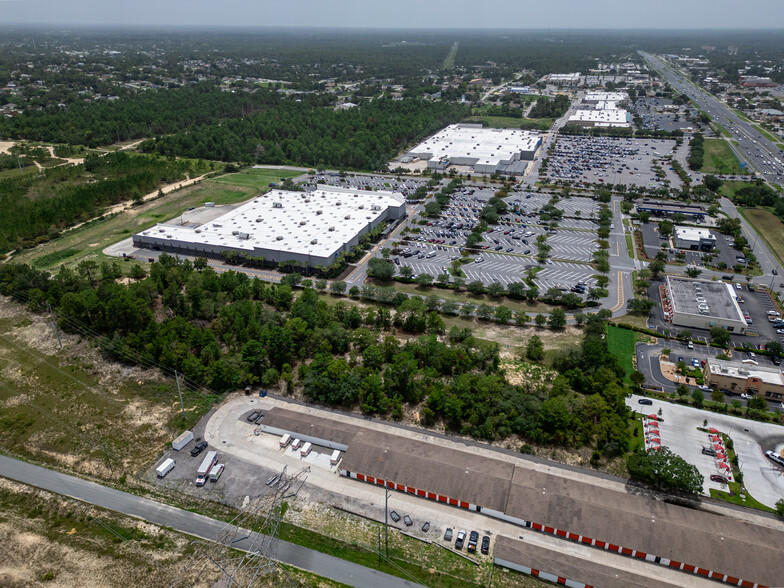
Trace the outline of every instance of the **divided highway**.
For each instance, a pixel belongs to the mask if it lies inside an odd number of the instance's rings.
[[[708,113],[714,121],[732,133],[732,140],[728,143],[741,161],[745,161],[752,170],[769,182],[784,185],[784,154],[780,148],[766,138],[749,122],[741,117],[715,96],[694,86],[686,77],[672,68],[657,56],[644,52],[639,52],[651,68],[655,70],[676,90],[686,95],[700,108]]]

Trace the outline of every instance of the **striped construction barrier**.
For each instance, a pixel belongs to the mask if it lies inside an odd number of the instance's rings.
[[[367,483],[380,486],[476,512],[482,512],[488,516],[516,524],[523,527],[601,549],[647,561],[652,563],[698,575],[717,581],[745,588],[768,588],[768,586],[682,562],[580,535],[553,527],[521,519],[454,498],[359,473],[341,470],[340,475]],[[555,576],[551,579],[551,574],[544,574],[537,571],[535,575],[556,583],[576,587],[582,587],[587,585]]]

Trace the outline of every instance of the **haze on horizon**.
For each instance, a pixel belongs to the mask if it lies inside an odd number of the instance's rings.
[[[370,0],[293,0],[281,3],[275,0],[0,0],[0,25],[29,25],[45,27],[94,26],[142,27],[146,26],[217,27],[315,27],[457,29],[767,29],[784,28],[784,2],[780,0],[748,0],[742,4],[734,0],[580,0],[490,0],[484,3],[473,0],[400,0],[381,2]]]

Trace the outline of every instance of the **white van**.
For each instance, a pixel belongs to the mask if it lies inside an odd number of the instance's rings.
[[[340,450],[336,449],[337,450],[334,450],[330,458],[330,463],[331,465],[335,465],[339,462],[340,458]]]
[[[296,451],[297,450],[299,449],[301,442],[301,440],[297,438],[295,439],[294,439],[291,445],[292,450]]]
[[[310,453],[312,448],[312,444],[310,442],[306,442],[302,447],[300,450],[301,457],[305,457]]]
[[[436,252],[432,251],[426,255],[427,258],[431,258],[435,256],[436,254]]]
[[[290,443],[291,439],[291,435],[287,433],[281,437],[279,444],[280,448],[284,448]]]

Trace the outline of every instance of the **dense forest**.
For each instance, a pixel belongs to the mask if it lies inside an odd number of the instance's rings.
[[[169,160],[151,155],[141,155],[116,152],[102,156],[87,154],[83,165],[53,167],[40,174],[28,174],[0,179],[0,252],[20,247],[32,246],[56,236],[59,231],[77,222],[92,218],[104,208],[121,201],[139,198],[156,189],[160,184],[183,179],[186,174],[197,175],[208,170],[206,164],[181,160]]]
[[[551,382],[534,381],[518,386],[511,385],[499,370],[499,345],[476,339],[468,328],[453,327],[447,332],[442,318],[417,297],[396,297],[394,306],[358,306],[307,287],[295,291],[288,285],[269,284],[233,271],[218,274],[202,260],[180,261],[164,254],[146,276],[138,265],[128,286],[117,282],[123,271],[119,263],[82,262],[76,271],[62,267],[56,276],[18,264],[0,265],[0,292],[40,310],[47,301],[55,308],[62,330],[92,335],[109,356],[126,363],[157,363],[182,372],[188,380],[222,392],[257,383],[265,387],[280,386],[284,394],[299,390],[318,403],[361,409],[364,413],[401,418],[404,405],[418,407],[424,424],[443,423],[450,430],[489,440],[515,434],[534,442],[577,446],[592,444],[609,456],[625,452],[629,443],[628,410],[624,403],[623,371],[606,347],[604,317],[600,314],[587,317],[584,340],[561,354],[554,364],[564,373]],[[533,339],[526,352],[541,357],[541,345]]]

